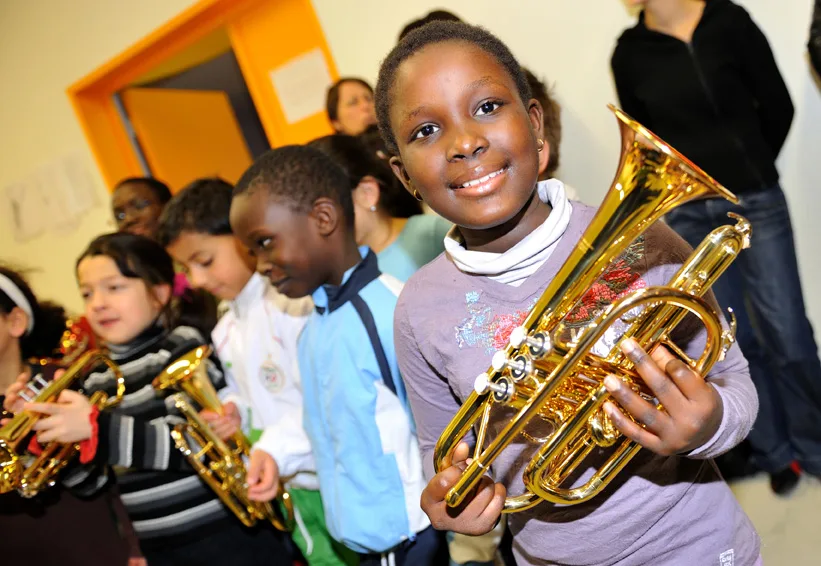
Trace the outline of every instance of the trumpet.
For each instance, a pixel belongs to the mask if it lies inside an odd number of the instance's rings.
[[[505,447],[515,440],[535,418],[552,424],[552,432],[538,440],[540,447],[522,472],[526,492],[505,498],[504,513],[523,511],[545,501],[567,505],[585,502],[599,494],[642,448],[620,434],[601,407],[610,397],[602,381],[613,373],[650,402],[657,403],[619,347],[624,338],[633,337],[647,352],[662,344],[702,376],[723,357],[734,341],[735,318],[725,331],[718,314],[703,295],[751,240],[750,222],[730,212],[737,224],[720,227],[707,236],[667,285],[636,290],[608,306],[586,326],[569,334],[568,316],[609,264],[652,224],[674,208],[697,198],[721,197],[735,203],[739,200],[729,191],[639,123],[611,105],[619,124],[622,148],[618,170],[609,192],[577,245],[521,325],[512,332],[508,346],[493,356],[491,367],[475,379],[474,390],[441,435],[434,450],[434,463],[438,472],[445,468],[460,441],[475,427],[477,436],[472,460],[445,498],[450,507],[460,506]],[[672,331],[691,312],[706,329],[707,341],[699,360],[690,359],[670,338]],[[582,486],[572,487],[573,472],[585,469],[584,461],[598,447],[608,448],[609,457]],[[608,353],[599,356],[591,351],[599,340],[619,320],[627,326]],[[517,411],[492,440],[487,438],[492,411],[503,407]]]
[[[33,497],[46,488],[54,486],[57,475],[79,451],[79,444],[75,443],[69,444],[49,443],[33,461],[26,464],[27,457],[18,451],[36,423],[43,415],[28,411],[23,411],[16,415],[4,426],[0,428],[0,494],[6,493],[16,490],[25,498]],[[125,382],[119,367],[99,350],[92,350],[81,355],[65,372],[61,377],[49,382],[38,376],[26,385],[26,391],[21,392],[21,397],[32,402],[54,402],[60,393],[86,377],[89,371],[102,362],[112,371],[116,380],[116,396],[109,398],[105,392],[97,391],[90,396],[89,402],[100,410],[111,408],[120,403],[125,393]]]
[[[245,526],[252,527],[258,520],[269,521],[280,531],[292,531],[294,523],[294,510],[290,495],[280,482],[277,498],[285,512],[281,514],[272,503],[251,501],[247,495],[246,470],[244,460],[249,457],[251,447],[242,433],[238,432],[225,441],[216,436],[191,403],[189,398],[202,408],[222,414],[223,408],[216,391],[207,375],[204,362],[211,353],[210,347],[202,346],[188,352],[167,367],[152,383],[155,389],[162,391],[173,388],[181,392],[173,395],[174,404],[186,419],[188,423],[176,425],[171,433],[174,443],[205,482]],[[190,437],[200,449],[192,448]]]

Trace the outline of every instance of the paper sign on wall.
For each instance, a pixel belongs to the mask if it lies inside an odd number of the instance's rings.
[[[99,200],[92,176],[80,151],[43,163],[22,180],[7,185],[1,194],[8,221],[12,229],[16,241],[22,242],[35,238],[47,230],[58,233],[67,233],[75,229],[87,211],[99,204]]]
[[[36,184],[26,180],[13,183],[6,186],[3,193],[3,207],[6,212],[8,222],[14,235],[15,241],[22,242],[35,238],[44,232],[47,228],[48,217],[43,211],[44,207],[39,188]]]
[[[324,55],[320,48],[316,48],[292,59],[288,62],[270,72],[270,77],[284,113],[287,123],[293,124],[320,112],[324,111],[326,92],[332,81]]]

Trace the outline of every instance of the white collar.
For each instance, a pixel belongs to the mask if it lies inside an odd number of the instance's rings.
[[[264,297],[268,287],[268,281],[260,274],[254,271],[254,273],[240,292],[234,299],[230,301],[230,308],[238,319],[242,319],[246,317],[251,309],[256,305],[261,297]]]
[[[540,200],[551,205],[552,211],[544,222],[513,247],[503,253],[482,252],[467,250],[458,228],[454,227],[448,234],[444,242],[446,251],[456,266],[465,273],[484,275],[494,280],[515,286],[520,285],[527,277],[538,269],[550,255],[569,224],[572,206],[566,195],[564,183],[556,179],[549,179],[538,183],[537,190]]]

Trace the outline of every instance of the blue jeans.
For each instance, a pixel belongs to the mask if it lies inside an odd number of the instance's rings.
[[[713,287],[720,306],[734,309],[738,322],[737,341],[750,366],[751,377],[758,391],[760,406],[758,417],[748,438],[757,464],[768,473],[785,470],[794,459],[809,473],[821,476],[821,367],[811,325],[806,315],[788,208],[783,190],[777,185],[766,190],[740,195],[740,203],[735,205],[723,199],[711,199],[685,204],[667,215],[667,223],[694,247],[714,228],[735,222],[727,217],[727,212],[735,212],[748,219],[752,226],[751,248],[743,251]]]

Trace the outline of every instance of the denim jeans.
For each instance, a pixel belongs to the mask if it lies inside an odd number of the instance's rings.
[[[760,406],[758,417],[748,438],[757,464],[765,471],[772,473],[784,470],[794,459],[809,473],[821,476],[821,367],[811,325],[806,315],[787,202],[779,185],[768,189],[740,195],[740,203],[735,205],[723,199],[710,199],[685,204],[667,215],[667,223],[694,247],[714,228],[735,222],[727,217],[727,212],[735,212],[748,219],[752,226],[751,248],[743,251],[713,287],[720,305],[734,309],[738,322],[737,341],[750,366],[751,377],[758,391]]]

